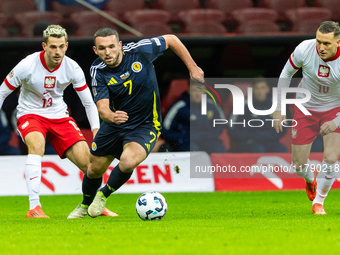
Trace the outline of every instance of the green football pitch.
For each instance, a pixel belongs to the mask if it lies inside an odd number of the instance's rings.
[[[28,197],[0,197],[0,201],[2,212],[0,228],[0,254],[4,255],[27,254],[31,255],[98,254],[249,254],[339,254],[340,248],[340,190],[331,190],[325,203],[325,209],[328,215],[313,215],[311,211],[311,204],[304,191],[250,192],[181,193],[163,193],[168,203],[168,211],[165,217],[160,221],[141,221],[135,211],[135,204],[139,194],[112,194],[107,203],[107,207],[120,215],[120,217],[105,217],[91,218],[87,216],[82,219],[66,220],[67,216],[77,205],[82,196],[42,196],[41,200],[44,212],[52,218],[48,219],[26,219],[28,204]]]

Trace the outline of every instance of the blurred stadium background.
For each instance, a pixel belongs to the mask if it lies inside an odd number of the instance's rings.
[[[206,77],[250,78],[259,76],[277,78],[289,56],[302,40],[314,38],[317,27],[324,20],[340,21],[340,6],[336,0],[184,0],[85,0],[94,6],[143,33],[143,37],[150,37],[170,33],[176,34],[186,46],[197,63],[205,72]],[[96,57],[92,50],[94,32],[101,27],[108,26],[115,28],[120,32],[121,40],[125,43],[141,39],[104,18],[73,0],[0,0],[0,45],[1,49],[0,60],[2,64],[0,75],[3,79],[22,58],[33,52],[41,50],[42,30],[47,24],[60,24],[66,28],[69,36],[69,47],[67,55],[77,61],[84,70],[88,84],[90,85],[89,67]],[[164,115],[169,106],[178,99],[178,89],[188,85],[188,73],[186,67],[172,51],[166,51],[164,55],[156,60],[155,64],[162,101],[162,111]],[[84,109],[71,86],[65,91],[65,100],[69,107],[71,114],[91,143],[91,136],[87,136],[89,128]],[[17,104],[17,93],[12,93],[6,100],[2,108],[9,120]],[[13,130],[10,144],[18,147],[19,139]],[[223,133],[223,142],[230,151],[230,140],[227,134]],[[283,138],[289,146],[289,134]],[[230,109],[224,109],[226,113],[230,114]],[[314,156],[319,160],[320,155]],[[299,71],[297,77],[302,76]]]
[[[72,221],[66,219],[67,215],[81,199],[81,186],[82,172],[67,160],[62,160],[56,155],[48,155],[43,157],[41,194],[45,212],[52,217],[46,221],[32,221],[25,218],[28,202],[24,174],[25,156],[0,156],[0,199],[3,213],[0,226],[1,239],[0,244],[2,254],[71,254],[115,253],[128,254],[219,254],[306,254],[317,253],[338,254],[339,241],[338,226],[339,204],[337,200],[339,190],[331,191],[327,203],[327,217],[314,217],[304,190],[304,180],[291,173],[251,173],[224,175],[201,175],[208,178],[192,178],[192,162],[200,165],[249,166],[290,166],[291,157],[290,153],[232,153],[230,138],[225,130],[221,138],[229,151],[224,154],[209,154],[201,152],[194,156],[188,152],[153,153],[135,170],[131,179],[116,193],[135,193],[131,194],[117,194],[106,204],[121,216],[113,220],[106,217],[90,218]],[[199,66],[204,70],[206,77],[223,77],[241,80],[256,77],[277,78],[289,56],[302,40],[314,38],[317,27],[324,20],[340,21],[340,7],[338,0],[85,0],[94,6],[143,33],[143,37],[151,37],[173,32],[181,39]],[[69,36],[69,46],[67,55],[77,61],[84,71],[89,86],[91,84],[89,69],[96,56],[92,50],[94,32],[101,27],[108,26],[118,29],[124,44],[142,39],[126,31],[72,0],[0,0],[0,78],[4,78],[20,60],[29,54],[41,50],[42,30],[49,24],[60,24],[66,28]],[[170,50],[155,61],[155,65],[162,101],[162,115],[188,86],[188,71],[179,58]],[[142,222],[135,212],[135,202],[140,193],[153,189],[162,193],[168,201],[169,211],[162,222]],[[73,117],[90,143],[92,139],[84,109],[73,88],[69,86],[65,92],[65,100]],[[24,147],[16,133],[13,115],[17,102],[17,93],[13,92],[6,100],[2,108],[6,115],[11,129],[11,134],[0,133],[11,137],[9,143],[20,149],[25,155]],[[318,164],[322,162],[322,152],[310,154],[312,162]],[[290,147],[290,135],[287,131],[281,142]],[[223,109],[228,117],[231,111],[230,101]],[[333,188],[340,188],[339,172]],[[239,87],[244,91],[249,84],[240,82]],[[108,179],[112,165],[104,175],[104,181]],[[301,77],[301,70],[295,77]],[[243,191],[266,191],[262,192],[247,192]]]

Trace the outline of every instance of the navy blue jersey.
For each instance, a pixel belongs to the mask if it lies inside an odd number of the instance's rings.
[[[91,67],[90,71],[92,79],[92,86],[95,102],[102,99],[110,99],[110,108],[114,111],[118,110],[126,112],[129,117],[128,121],[122,124],[118,125],[114,123],[108,123],[116,128],[133,129],[142,124],[151,124],[160,129],[161,125],[160,100],[159,91],[156,77],[154,67],[152,63],[157,57],[161,55],[166,48],[166,43],[163,37],[158,37],[150,39],[144,39],[136,43],[123,44],[123,55],[122,62],[116,68],[110,68],[99,58],[94,61]]]

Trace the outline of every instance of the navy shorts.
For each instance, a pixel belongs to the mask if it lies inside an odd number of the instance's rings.
[[[147,155],[148,155],[154,147],[158,138],[161,132],[152,125],[142,125],[132,130],[128,129],[117,128],[112,126],[105,122],[103,122],[98,132],[95,137],[90,150],[91,154],[98,156],[106,156],[111,155],[118,159],[119,159],[123,151],[123,146],[130,142],[136,142],[142,146],[145,150]]]

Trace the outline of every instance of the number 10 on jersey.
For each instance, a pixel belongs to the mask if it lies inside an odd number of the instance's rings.
[[[319,88],[319,93],[328,93],[329,91],[329,86],[325,86],[320,84],[318,84]]]

